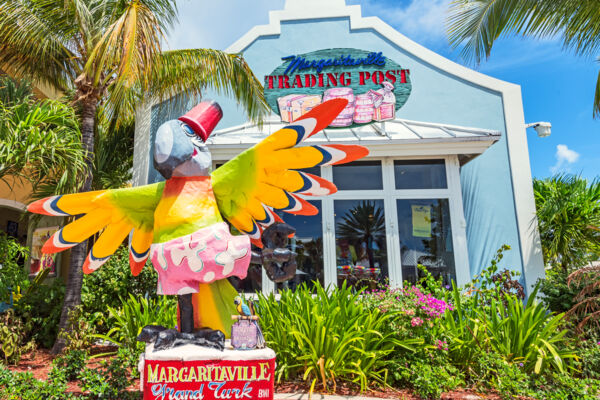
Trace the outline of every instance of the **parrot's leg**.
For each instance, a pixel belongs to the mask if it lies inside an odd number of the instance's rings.
[[[184,295],[178,295],[178,300],[180,316],[180,324],[179,331],[183,333],[194,333],[194,318],[193,313],[192,294],[186,294]]]

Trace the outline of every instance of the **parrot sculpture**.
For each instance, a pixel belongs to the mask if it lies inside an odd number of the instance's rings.
[[[251,317],[255,315],[254,304],[250,299],[247,305],[239,295],[234,298],[234,303],[239,314],[243,317]],[[265,344],[264,336],[260,327],[258,323],[255,319],[251,319],[252,324],[256,326],[258,338],[257,343],[257,348],[263,348]]]
[[[244,279],[252,257],[251,243],[262,248],[261,233],[270,226],[282,221],[274,210],[301,215],[315,215],[319,210],[299,196],[322,196],[336,192],[334,184],[320,177],[300,171],[315,166],[342,164],[362,158],[369,153],[363,146],[337,144],[301,145],[307,139],[329,125],[346,106],[347,99],[332,99],[316,107],[297,120],[270,135],[254,146],[242,152],[211,173],[212,159],[206,140],[223,115],[216,102],[202,102],[177,120],[167,121],[158,128],[154,145],[154,166],[167,180],[142,186],[53,196],[33,202],[27,207],[30,212],[53,216],[81,216],[54,233],[43,246],[42,253],[56,253],[67,249],[99,233],[83,264],[83,272],[88,275],[103,265],[129,235],[129,267],[133,275],[138,275],[149,257],[158,274],[157,294],[179,296],[179,330],[188,333],[205,326],[228,334],[231,327],[232,299],[238,294],[226,278],[234,276]],[[232,235],[226,220],[243,234]]]

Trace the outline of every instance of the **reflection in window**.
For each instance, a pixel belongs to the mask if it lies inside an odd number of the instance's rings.
[[[373,289],[388,278],[388,269],[386,247],[386,239],[384,209],[383,200],[335,200],[334,209],[336,232],[336,268],[338,287],[345,280],[350,285],[357,287],[366,286]]]
[[[288,224],[292,226],[296,229],[296,233],[294,237],[289,240],[291,250],[297,253],[296,259],[297,267],[295,278],[285,282],[276,284],[277,291],[289,288],[293,290],[304,282],[310,287],[312,281],[318,281],[324,286],[323,255],[322,224],[321,201],[316,201],[312,200],[308,202],[315,206],[319,211],[318,215],[310,216],[295,215],[282,212],[278,212],[278,215]],[[317,175],[320,171],[302,170]]]
[[[381,161],[359,161],[341,165],[336,165],[332,167],[333,177],[333,182],[339,190],[379,190],[383,189],[382,172],[382,168]]]
[[[447,187],[445,164],[444,159],[440,160],[394,160],[395,189],[442,189]]]
[[[402,279],[413,283],[421,277],[417,265],[422,264],[436,277],[443,277],[444,283],[448,284],[455,279],[455,268],[451,226],[448,199],[398,199],[397,203],[398,223],[401,255],[402,273]]]
[[[247,275],[245,279],[241,279],[237,277],[233,276],[227,278],[234,288],[240,293],[253,293],[262,291],[262,266],[253,264],[250,264]],[[258,249],[252,244],[252,251],[256,251]]]

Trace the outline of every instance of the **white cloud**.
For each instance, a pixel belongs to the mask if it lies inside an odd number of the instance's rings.
[[[447,44],[446,27],[445,22],[450,2],[450,0],[410,0],[406,2],[383,2],[380,0],[369,0],[367,1],[360,1],[364,15],[374,15],[379,17],[394,27],[401,33],[413,40],[420,43],[434,44],[439,45],[440,43]]]
[[[556,164],[550,168],[551,172],[554,174],[562,171],[566,172],[569,170],[568,165],[575,163],[579,158],[580,154],[573,150],[568,148],[568,146],[563,144],[559,144],[555,155],[556,159]]]
[[[269,10],[283,9],[284,0],[220,0],[216,1],[204,0],[177,0],[179,15],[178,22],[169,33],[167,40],[167,48],[172,49],[195,48],[206,48],[225,49],[252,28],[256,25],[268,24]]]

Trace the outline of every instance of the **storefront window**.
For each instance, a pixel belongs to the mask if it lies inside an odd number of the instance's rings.
[[[336,235],[336,266],[337,282],[340,287],[345,280],[349,285],[357,287],[367,286],[372,289],[388,278],[388,269],[386,245],[386,233],[383,200],[334,200],[334,208]]]
[[[394,160],[395,189],[443,189],[447,188],[445,164],[444,160]]]
[[[333,175],[333,182],[339,190],[379,190],[383,189],[382,170],[382,166],[380,161],[360,161],[347,164],[334,166],[332,167]]]
[[[276,284],[277,291],[288,288],[293,290],[305,282],[311,287],[313,281],[319,281],[323,287],[324,285],[323,254],[322,221],[322,214],[321,201],[308,201],[319,210],[319,214],[312,216],[307,216],[295,215],[284,213],[278,213],[286,223],[292,226],[296,229],[296,233],[294,237],[289,240],[290,244],[289,248],[297,254],[296,258],[297,268],[295,277],[288,281]],[[306,172],[314,173],[316,172],[307,170]]]
[[[398,222],[403,280],[415,283],[421,276],[420,272],[417,267],[418,264],[424,265],[435,277],[443,277],[443,281],[448,284],[455,279],[455,271],[454,256],[448,199],[397,199],[397,206]]]

